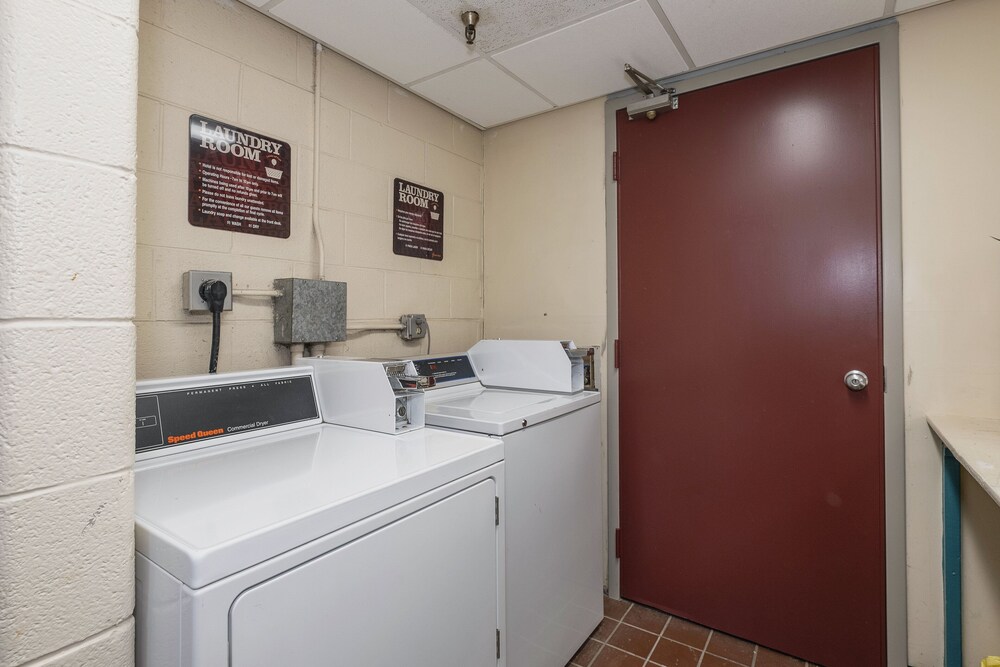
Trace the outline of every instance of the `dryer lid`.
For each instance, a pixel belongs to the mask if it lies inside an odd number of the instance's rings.
[[[329,425],[320,425],[137,463],[135,476],[136,550],[192,588],[199,588],[502,460],[502,443],[496,439],[460,433],[424,429],[396,436]]]

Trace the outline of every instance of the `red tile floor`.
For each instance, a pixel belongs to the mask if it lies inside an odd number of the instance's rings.
[[[572,659],[567,667],[814,667],[806,662],[736,638],[650,608],[624,600],[618,601],[605,597],[604,602],[605,617],[591,636]]]

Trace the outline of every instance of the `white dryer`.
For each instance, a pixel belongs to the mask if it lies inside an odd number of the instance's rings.
[[[492,667],[503,663],[503,533],[500,527],[504,482],[501,441],[496,438],[425,429],[390,435],[322,423],[311,367],[281,369],[143,382],[137,387],[136,527],[137,665],[151,667],[395,666]]]
[[[427,427],[499,436],[504,440],[506,487],[506,566],[507,654],[510,667],[564,667],[603,618],[603,557],[600,413],[598,392],[577,390],[582,385],[583,371],[569,354],[571,346],[555,341],[482,341],[465,354],[413,358],[418,374],[435,378],[436,386],[425,393]]]

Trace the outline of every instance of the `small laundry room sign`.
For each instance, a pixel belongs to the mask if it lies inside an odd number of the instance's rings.
[[[443,193],[396,177],[393,188],[393,254],[442,261],[443,257],[444,199]]]
[[[291,166],[290,144],[198,115],[191,115],[189,121],[189,194],[188,219],[191,225],[282,238],[290,237],[290,186]]]

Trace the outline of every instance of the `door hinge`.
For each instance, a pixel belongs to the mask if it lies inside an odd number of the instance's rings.
[[[883,364],[882,372],[883,388],[883,394],[887,393],[887,377],[886,368]]]
[[[499,629],[496,629],[496,657],[498,661],[501,656],[501,634]]]
[[[617,151],[613,151],[612,161],[613,181],[618,181],[619,177],[619,157]]]
[[[495,495],[495,525],[499,527],[500,521],[500,512],[499,497]]]
[[[619,339],[615,339],[614,344],[614,368],[620,368],[620,343]]]
[[[621,531],[619,527],[615,531],[615,558],[621,558]]]

